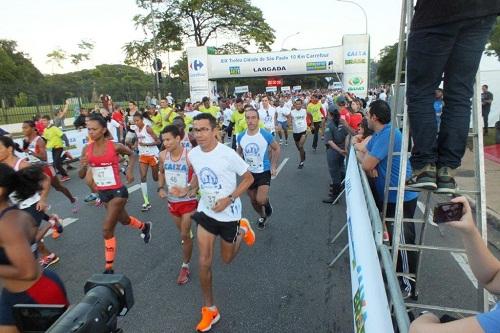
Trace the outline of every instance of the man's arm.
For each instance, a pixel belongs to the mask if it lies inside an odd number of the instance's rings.
[[[270,145],[272,151],[271,158],[271,173],[274,177],[276,175],[277,167],[277,162],[279,161],[280,155],[280,148],[279,144],[275,141],[273,139],[273,141]]]
[[[248,170],[240,177],[242,178],[239,184],[235,190],[230,195],[231,197],[225,197],[218,200],[217,201],[212,209],[215,212],[222,212],[228,206],[232,203],[231,196],[233,200],[237,198],[247,191],[249,187],[250,187],[254,180],[252,175]]]

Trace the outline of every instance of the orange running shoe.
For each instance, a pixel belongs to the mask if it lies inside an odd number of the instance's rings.
[[[218,309],[212,310],[211,311],[209,307],[202,307],[202,317],[201,321],[197,324],[196,330],[200,332],[205,332],[209,331],[212,327],[212,325],[216,324],[220,319],[220,315]]]
[[[243,237],[244,242],[249,246],[253,246],[255,242],[255,234],[249,222],[246,218],[242,218],[240,221],[240,228],[242,228],[246,229],[245,235]]]

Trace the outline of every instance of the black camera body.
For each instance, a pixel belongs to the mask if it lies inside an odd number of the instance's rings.
[[[15,306],[15,314],[18,326],[21,332],[30,333],[37,333],[41,332],[54,333],[115,333],[123,331],[117,327],[117,320],[118,316],[124,316],[132,308],[134,301],[132,288],[130,280],[122,274],[113,274],[109,275],[101,274],[94,274],[85,284],[84,289],[85,295],[79,303],[72,306],[65,312],[54,322],[53,321],[57,316],[57,311],[62,312],[61,306],[39,305],[24,305],[20,304]],[[52,324],[49,328],[46,326]]]

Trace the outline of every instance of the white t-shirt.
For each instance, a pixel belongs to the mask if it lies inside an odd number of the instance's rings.
[[[223,112],[223,125],[225,126],[229,126],[229,125],[233,111],[229,108],[226,108]]]
[[[270,170],[271,165],[269,155],[269,147],[274,141],[272,134],[264,129],[260,129],[255,135],[250,135],[247,130],[239,134],[237,138],[238,145],[242,148],[244,158],[249,166],[249,171],[253,173],[262,173]]]
[[[155,142],[153,138],[147,131],[148,125],[144,125],[141,130],[137,125],[135,130],[137,137],[138,143],[150,144]],[[156,145],[152,146],[145,146],[138,144],[139,155],[158,156],[159,152],[159,150],[157,146]]]
[[[283,106],[283,107],[280,106],[276,108],[277,116],[277,121],[279,122],[283,122],[287,121],[287,116],[290,115],[290,110],[287,106]]]
[[[107,123],[107,128],[108,130],[111,134],[114,142],[119,142],[118,139],[118,130],[120,126],[120,125],[116,120],[112,119],[109,121]]]
[[[385,92],[381,92],[378,97],[379,101],[380,100],[386,101],[387,97],[386,93]]]
[[[167,100],[170,105],[174,104],[173,103],[173,99],[174,100],[172,96],[171,97],[170,95],[166,97]]]
[[[244,160],[232,149],[223,144],[219,143],[211,152],[204,152],[199,145],[192,149],[188,154],[188,158],[198,178],[201,196],[197,210],[218,221],[223,222],[239,221],[241,218],[241,210],[242,206],[239,198],[236,198],[234,203],[230,204],[226,209],[221,212],[216,213],[212,209],[216,201],[233,193],[237,186],[237,175],[241,176],[248,171],[248,166]]]
[[[275,131],[275,126],[276,110],[274,107],[270,106],[267,110],[263,108],[258,109],[260,119],[264,124],[265,129],[272,133],[276,132]]]
[[[299,110],[293,109],[290,113],[292,120],[293,133],[302,133],[306,131],[307,129],[307,111],[304,109]]]
[[[293,105],[293,103],[292,99],[289,99],[287,102],[286,101],[284,106],[291,110]]]

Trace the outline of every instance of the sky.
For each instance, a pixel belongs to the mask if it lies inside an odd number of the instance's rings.
[[[144,39],[144,33],[140,30],[136,30],[132,21],[133,16],[141,12],[134,0],[18,0],[14,1],[0,0],[0,39],[11,39],[17,41],[19,50],[28,54],[37,68],[44,74],[69,72],[92,67],[101,64],[122,64],[125,57],[121,47],[127,42]],[[330,0],[251,0],[252,4],[261,9],[267,22],[275,31],[276,40],[271,50],[280,50],[282,46],[287,49],[305,49],[341,45],[343,34],[361,34],[365,32],[365,21],[362,10],[352,3]],[[376,58],[383,47],[394,43],[398,40],[401,1],[389,0],[356,0],[366,11],[370,37],[371,57]],[[67,61],[62,68],[47,63],[47,54],[55,49],[61,48],[70,54],[78,52],[77,44],[82,40],[91,40],[96,44],[89,61],[76,66]],[[217,46],[224,44],[224,40],[214,38],[206,45]],[[172,65],[178,55],[173,54],[171,58]],[[286,37],[298,32],[297,36]],[[185,44],[191,47],[192,42]]]

